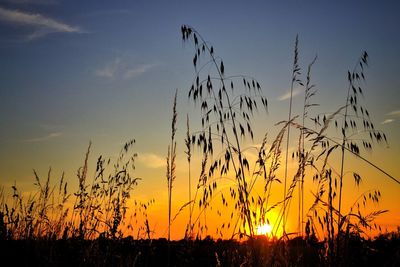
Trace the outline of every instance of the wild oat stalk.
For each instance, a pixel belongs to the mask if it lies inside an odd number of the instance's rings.
[[[300,71],[301,70],[298,63],[298,35],[296,35],[295,43],[294,56],[292,73],[290,91],[290,97],[288,117],[288,122],[292,121],[292,107],[293,89],[296,83],[297,84],[301,84],[299,85],[304,86],[298,77],[301,74]],[[289,145],[290,141],[290,124],[289,124],[287,130],[287,140],[286,145],[285,164],[284,181],[283,204],[283,215],[282,213],[283,219],[282,227],[283,229],[283,234],[287,233],[286,232],[285,227],[286,229],[286,212],[287,188],[288,166]]]
[[[86,182],[88,166],[88,160],[90,152],[91,145],[91,141],[89,143],[86,154],[85,153],[84,165],[78,169],[77,174],[79,185],[79,189],[77,193],[75,193],[76,199],[75,205],[74,206],[74,210],[78,210],[79,219],[78,236],[78,237],[83,239],[85,235],[86,230],[85,223],[85,218],[84,214],[85,210],[85,205],[88,196]]]
[[[32,239],[51,240],[61,238],[62,232],[65,225],[65,220],[69,209],[64,209],[69,196],[67,193],[67,186],[64,180],[64,175],[62,175],[58,186],[51,183],[51,168],[49,170],[44,184],[35,170],[34,171],[36,192],[32,193],[27,198],[22,196],[17,188],[16,184],[12,186],[13,193],[11,203],[4,198],[3,191],[0,192],[0,196],[2,199],[0,203],[0,239],[4,240],[19,239],[34,240]]]
[[[192,136],[192,144],[197,144],[203,152],[203,158],[207,155],[213,157],[214,147],[214,142],[221,142],[222,150],[210,164],[208,173],[203,184],[203,197],[199,203],[200,208],[207,208],[217,187],[217,180],[209,181],[208,179],[219,173],[220,178],[226,176],[233,169],[234,178],[237,183],[237,188],[231,188],[231,195],[237,196],[235,208],[240,219],[240,226],[244,233],[248,231],[250,236],[254,236],[254,217],[251,208],[251,201],[250,192],[251,184],[248,178],[249,168],[249,163],[243,152],[243,138],[249,135],[253,139],[254,135],[251,125],[251,117],[257,109],[257,99],[261,99],[262,105],[267,109],[267,100],[261,96],[261,87],[255,79],[245,76],[226,76],[224,62],[215,55],[214,49],[196,30],[184,24],[181,28],[183,41],[194,41],[195,54],[193,58],[193,63],[196,73],[195,80],[189,91],[189,97],[193,102],[201,104],[202,118],[202,131]],[[244,93],[234,96],[235,81],[239,78],[243,81]],[[203,75],[205,67],[210,66],[209,70],[214,70],[215,77],[210,73]],[[224,206],[229,205],[221,191],[221,198]],[[202,56],[208,58],[204,65],[199,64]]]
[[[303,109],[302,120],[302,127],[300,130],[299,144],[298,148],[299,166],[301,166],[301,174],[300,182],[301,184],[299,188],[299,234],[303,237],[304,211],[304,188],[305,168],[306,164],[305,147],[305,120],[308,116],[309,108],[317,105],[310,102],[311,97],[316,94],[316,90],[314,89],[315,85],[311,83],[311,69],[317,59],[316,55],[312,62],[308,66],[307,70],[307,74],[305,88]]]
[[[69,194],[66,180],[63,173],[57,184],[51,185],[51,168],[47,174],[47,178],[43,180],[34,169],[35,191],[27,197],[23,197],[18,190],[16,185],[12,186],[13,193],[10,207],[5,200],[0,199],[0,237],[6,239],[44,239],[48,240],[65,239],[72,237],[76,237],[89,240],[101,237],[117,239],[123,236],[120,226],[124,224],[124,219],[128,208],[127,204],[131,191],[137,184],[138,179],[131,174],[134,169],[134,161],[136,157],[136,153],[128,156],[128,152],[136,140],[129,140],[123,147],[110,173],[107,176],[106,169],[110,162],[100,156],[97,162],[96,171],[92,182],[87,182],[89,161],[90,143],[86,152],[83,167],[78,168],[78,175],[79,183],[78,188],[73,195]],[[75,198],[72,212],[69,207],[68,203],[71,196]],[[4,197],[0,191],[0,198]]]
[[[101,156],[97,159],[96,171],[92,182],[86,183],[88,161],[90,149],[90,145],[87,151],[83,167],[78,169],[79,189],[75,194],[76,198],[70,226],[71,230],[71,235],[86,239],[93,239],[99,236],[115,239],[124,235],[119,228],[123,223],[128,207],[127,202],[130,197],[131,192],[141,178],[133,177],[131,173],[135,168],[135,164],[136,152],[128,156],[128,153],[135,143],[134,139],[125,143],[119,154],[118,158],[112,166],[112,170],[107,174],[106,169],[110,164],[110,160],[106,160]],[[74,216],[78,215],[78,227],[75,227],[76,220]]]
[[[338,235],[337,236],[337,252],[339,254],[340,246],[340,240],[341,228],[343,224],[343,220],[341,212],[342,208],[342,192],[344,176],[345,154],[347,148],[351,150],[354,154],[359,155],[360,153],[360,145],[358,144],[359,140],[356,140],[352,137],[360,133],[357,124],[363,122],[363,133],[369,133],[369,138],[361,138],[364,149],[368,150],[372,150],[372,143],[376,142],[379,143],[383,141],[387,142],[386,136],[383,132],[376,130],[371,120],[370,115],[366,107],[361,105],[360,97],[364,97],[362,87],[365,80],[364,69],[368,64],[369,55],[364,51],[356,63],[352,71],[348,71],[348,87],[342,126],[341,131],[342,135],[341,152],[341,159],[339,179],[338,211],[337,226]],[[339,256],[337,253],[337,259]]]
[[[319,116],[314,119],[315,125],[321,125],[321,130],[317,131],[312,130],[303,126],[295,126],[301,129],[301,134],[311,137],[312,146],[321,145],[321,151],[317,157],[313,158],[313,162],[323,159],[322,167],[318,168],[313,164],[318,172],[314,180],[318,180],[318,192],[315,194],[316,200],[309,211],[314,211],[322,230],[326,229],[327,233],[328,253],[328,259],[330,264],[341,264],[343,259],[339,258],[343,233],[342,230],[346,226],[352,228],[353,224],[348,220],[352,216],[343,215],[341,210],[344,169],[344,154],[349,152],[385,174],[397,182],[396,179],[371,162],[360,156],[360,147],[358,142],[362,141],[364,149],[370,150],[374,141],[379,143],[386,140],[385,134],[375,129],[367,109],[361,105],[359,98],[364,95],[361,87],[361,83],[364,79],[364,68],[367,64],[368,55],[364,52],[352,72],[348,72],[349,87],[345,106],[341,107],[334,113],[327,117],[323,115],[322,124],[320,122]],[[342,139],[341,143],[330,137],[325,133],[331,123],[339,116],[343,116]],[[338,174],[329,164],[329,160],[331,153],[339,148],[341,149],[341,160],[340,171]],[[317,213],[316,206],[322,202],[325,204],[326,210],[322,220]],[[337,210],[334,206],[334,202],[337,196],[338,183],[335,175],[339,178],[339,202]],[[363,133],[369,134],[369,141],[367,138],[355,139],[354,136]],[[354,173],[354,178],[357,186],[360,182],[361,178],[358,174]],[[363,131],[358,131],[357,126],[361,121],[364,127]],[[322,199],[326,191],[328,193],[326,203]],[[348,233],[344,237],[345,244],[348,237]],[[307,221],[308,229],[311,221]],[[338,126],[337,120],[334,126]],[[346,233],[350,232],[348,227]],[[361,218],[361,212],[358,217]]]
[[[168,241],[170,241],[171,223],[171,213],[172,195],[173,181],[175,180],[176,176],[175,172],[176,168],[176,162],[175,164],[176,156],[176,144],[175,137],[176,131],[177,113],[176,109],[177,99],[177,90],[176,90],[174,99],[173,110],[173,114],[171,128],[171,143],[168,147],[167,162],[167,172],[166,177],[167,175],[168,197]]]
[[[189,121],[189,117],[187,114],[187,129],[185,142],[186,148],[185,154],[187,155],[188,167],[188,193],[189,197],[188,201],[189,209],[189,217],[188,224],[186,232],[186,237],[191,239],[192,235],[192,228],[193,230],[192,223],[192,217],[193,209],[192,200],[192,196],[191,187],[192,189],[191,180],[191,155],[192,157],[191,148],[191,141],[190,130]]]
[[[174,100],[172,117],[171,132],[171,143],[168,147],[167,162],[167,170],[166,177],[167,175],[168,197],[168,261],[167,263],[170,267],[170,245],[171,225],[172,219],[171,221],[172,199],[172,193],[173,183],[176,178],[176,173],[175,175],[176,167],[176,144],[175,137],[176,131],[177,113],[176,109],[177,101],[177,91],[176,89]]]
[[[356,64],[352,72],[348,71],[348,83],[349,81],[345,106],[345,112],[343,121],[342,132],[341,162],[340,168],[339,187],[339,200],[338,209],[339,213],[338,222],[338,231],[339,229],[339,224],[341,220],[341,208],[342,198],[343,178],[344,174],[345,152],[345,146],[347,146],[347,140],[346,133],[349,127],[347,122],[348,116],[348,109],[350,104],[353,108],[356,113],[357,111],[357,90],[354,83],[358,83],[360,78],[365,79],[363,71],[364,71],[364,65],[368,66],[367,59],[368,61],[368,56],[367,52],[364,52],[360,59]],[[362,94],[362,90],[359,86],[359,93]],[[360,72],[357,71],[360,65]],[[366,110],[368,117],[369,118],[368,110]],[[351,127],[353,128],[353,123],[351,123]],[[364,126],[365,128],[365,121]],[[364,117],[364,111],[363,114]]]

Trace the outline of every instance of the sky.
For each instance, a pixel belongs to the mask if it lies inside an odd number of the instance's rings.
[[[175,190],[177,197],[174,206],[175,211],[185,202],[182,196],[187,194],[184,137],[186,130],[186,114],[194,117],[198,110],[186,97],[195,76],[192,64],[193,46],[182,43],[180,29],[182,24],[187,24],[198,30],[206,40],[212,43],[218,56],[224,60],[226,72],[230,74],[246,74],[256,78],[263,88],[263,93],[269,100],[269,114],[257,118],[255,140],[260,143],[266,131],[274,135],[277,131],[275,123],[287,118],[288,98],[295,36],[299,36],[300,64],[304,70],[317,54],[318,59],[314,66],[312,78],[318,90],[315,100],[320,105],[314,113],[329,113],[344,105],[347,89],[347,70],[351,69],[363,51],[368,51],[371,63],[366,71],[365,100],[376,126],[388,134],[389,146],[383,145],[365,156],[394,176],[400,178],[399,158],[400,148],[400,82],[398,78],[400,54],[399,1],[140,1],[72,1],[50,0],[0,0],[0,183],[8,189],[14,182],[29,191],[33,182],[33,168],[44,176],[50,166],[56,179],[64,171],[72,184],[76,183],[76,170],[82,164],[88,143],[92,142],[92,169],[99,154],[115,158],[124,142],[132,138],[136,139],[135,151],[139,154],[136,164],[136,173],[143,179],[135,193],[141,199],[156,199],[155,214],[165,211],[165,215],[154,216],[154,225],[159,236],[165,235],[166,211],[166,196],[165,160],[170,139],[170,128],[174,93],[178,88],[178,166],[178,172]],[[400,224],[400,209],[395,203],[399,202],[400,186],[380,173],[352,159],[348,159],[365,173],[364,189],[379,188],[383,193],[382,208],[391,210],[382,222],[390,228]],[[301,109],[301,88],[295,88],[294,114],[299,114]],[[363,193],[350,184],[348,191]],[[200,123],[194,120],[192,128],[200,128]],[[177,229],[175,238],[183,235]]]

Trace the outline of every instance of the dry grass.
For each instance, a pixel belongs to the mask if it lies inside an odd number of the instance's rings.
[[[47,239],[51,240],[72,238],[87,239],[91,240],[101,236],[115,239],[123,236],[121,229],[128,207],[126,202],[130,199],[131,193],[139,179],[133,176],[135,153],[131,154],[130,150],[136,141],[132,140],[124,145],[116,162],[112,166],[110,160],[106,160],[101,156],[97,159],[96,170],[92,181],[88,183],[88,167],[91,144],[89,144],[84,160],[84,165],[77,170],[78,186],[77,192],[68,193],[68,185],[63,174],[58,183],[53,186],[51,182],[51,168],[44,183],[35,170],[34,172],[36,192],[26,197],[22,196],[18,190],[16,185],[12,186],[12,199],[7,201],[2,190],[1,195],[2,202],[0,208],[3,238],[8,240],[23,239]]]
[[[192,27],[185,25],[181,28],[183,41],[191,41],[194,45],[193,65],[195,69],[195,79],[189,91],[189,99],[200,105],[202,115],[201,130],[193,134],[191,143],[197,145],[203,153],[203,163],[210,158],[215,159],[207,163],[208,175],[204,176],[198,186],[203,194],[198,201],[199,213],[205,213],[215,200],[215,195],[221,195],[223,209],[232,210],[229,222],[223,222],[217,232],[222,236],[222,231],[231,228],[233,237],[249,236],[250,240],[255,236],[254,226],[264,222],[271,210],[278,207],[281,211],[273,227],[282,226],[284,234],[287,238],[285,228],[295,190],[299,190],[299,228],[298,233],[301,237],[304,225],[308,237],[320,231],[319,238],[326,240],[326,253],[329,264],[338,263],[341,249],[340,244],[347,242],[351,235],[361,235],[365,229],[380,227],[372,223],[375,217],[387,210],[368,211],[363,209],[369,201],[378,202],[381,196],[379,189],[362,196],[362,206],[358,199],[346,215],[341,211],[344,163],[344,154],[350,153],[367,162],[374,168],[378,167],[361,156],[361,142],[364,149],[371,151],[374,143],[387,142],[386,134],[375,128],[366,106],[362,104],[364,72],[368,62],[368,54],[363,52],[354,69],[348,74],[349,86],[345,105],[329,115],[310,117],[310,108],[318,105],[309,100],[317,92],[311,82],[311,68],[317,58],[312,60],[307,70],[306,83],[302,83],[299,62],[298,37],[296,37],[293,68],[291,80],[291,92],[295,84],[303,85],[305,93],[302,120],[298,123],[298,116],[292,114],[292,96],[290,100],[288,120],[277,124],[282,128],[270,146],[270,150],[266,152],[267,133],[258,152],[258,160],[253,163],[248,161],[245,155],[244,138],[249,136],[253,141],[252,124],[252,116],[257,108],[257,99],[267,109],[267,100],[262,95],[261,87],[255,79],[243,75],[227,76],[222,59],[217,56],[213,47]],[[281,167],[282,143],[287,132],[283,178],[284,196],[281,202],[271,204],[269,199],[274,182],[282,182],[276,174]],[[292,175],[289,183],[288,162],[290,130],[293,127],[299,130],[298,152],[291,157],[298,159],[297,169]],[[307,212],[307,224],[304,219],[304,180],[312,177],[316,186],[315,201]],[[232,185],[229,189],[230,200],[226,198],[223,190],[218,190],[218,182],[227,177],[232,177]],[[340,173],[335,172],[334,163],[330,160],[337,150],[341,152]],[[338,121],[342,120],[342,143],[335,141],[333,124],[338,128]],[[263,177],[263,190],[260,195],[255,189],[258,177]],[[362,179],[358,172],[353,172],[354,181],[358,186]],[[243,89],[238,91],[236,87],[238,77],[243,79]],[[314,127],[307,126],[307,121],[314,121]],[[215,143],[219,143],[220,151],[215,151]],[[357,129],[360,124],[364,126],[362,132]],[[198,224],[200,236],[203,228]],[[254,170],[249,169],[254,164]],[[221,216],[220,210],[216,214]],[[200,64],[202,60],[207,63]],[[391,179],[398,180],[389,175]]]
[[[229,76],[226,67],[213,46],[192,27],[185,25],[181,27],[182,41],[192,43],[194,50],[193,63],[195,75],[187,97],[200,107],[201,122],[198,130],[191,132],[188,115],[185,143],[188,166],[188,200],[172,219],[172,191],[176,173],[177,91],[174,98],[171,129],[171,137],[167,155],[168,225],[168,240],[160,240],[154,245],[148,210],[156,201],[127,205],[140,179],[134,176],[136,153],[132,152],[135,140],[127,141],[115,162],[101,156],[97,158],[95,174],[89,175],[91,144],[87,147],[82,166],[77,170],[78,189],[70,193],[64,173],[53,186],[50,168],[45,180],[34,170],[36,192],[24,197],[14,184],[11,189],[12,196],[7,198],[3,187],[0,191],[0,241],[9,242],[13,240],[68,241],[81,247],[89,241],[90,247],[85,253],[93,253],[99,258],[92,258],[92,265],[114,264],[117,260],[110,255],[115,252],[111,245],[127,243],[129,248],[135,248],[127,262],[133,265],[148,266],[158,253],[168,258],[168,264],[193,265],[204,249],[210,251],[204,264],[219,266],[310,265],[346,265],[354,263],[355,256],[350,247],[356,244],[368,258],[372,252],[359,243],[365,230],[380,227],[374,223],[376,217],[387,211],[367,209],[368,203],[378,203],[381,198],[380,190],[371,190],[360,195],[346,212],[342,208],[346,155],[350,154],[366,162],[398,183],[399,181],[362,156],[363,149],[371,151],[374,145],[387,142],[386,135],[374,127],[371,115],[363,102],[365,70],[368,65],[368,54],[364,51],[348,75],[349,84],[345,104],[332,113],[311,114],[318,105],[311,101],[317,90],[311,81],[311,70],[316,60],[316,56],[308,66],[304,84],[300,73],[298,37],[295,42],[293,68],[291,75],[291,93],[296,83],[304,88],[304,102],[300,117],[292,109],[292,96],[289,105],[288,120],[277,123],[278,133],[270,142],[266,132],[258,147],[254,163],[248,158],[249,143],[255,142],[253,130],[254,116],[259,110],[268,111],[268,103],[260,85],[253,77],[242,75]],[[184,209],[190,210],[183,243],[170,241],[171,225]],[[274,224],[274,234],[282,226],[283,238],[262,238],[258,236],[255,227],[268,222],[272,211],[280,212]],[[201,153],[200,169],[195,190],[192,190],[192,171],[194,147]],[[286,225],[289,215],[296,203],[298,210],[298,233],[286,233]],[[215,216],[220,223],[213,236],[232,240],[213,242],[208,236],[207,216]],[[297,134],[298,148],[291,158],[297,161],[294,173],[288,171],[290,135]],[[284,190],[282,199],[274,202],[271,196],[282,185]],[[310,192],[314,200],[310,207],[304,207],[305,192]],[[137,232],[136,240],[123,238],[125,229]],[[354,169],[353,174],[354,181],[358,186],[363,178]],[[339,154],[341,161],[339,165],[332,162],[335,154]],[[313,181],[313,188],[304,188],[306,179]],[[283,169],[284,177],[278,174]],[[295,192],[299,193],[295,203]],[[127,217],[129,208],[132,215]]]

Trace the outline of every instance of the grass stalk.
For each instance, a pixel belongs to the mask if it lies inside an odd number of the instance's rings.
[[[292,73],[290,90],[289,107],[288,118],[288,122],[291,121],[292,117],[292,109],[293,93],[294,85],[297,83],[301,83],[297,75],[301,74],[300,73],[300,68],[298,64],[298,35],[296,35],[295,43],[294,56]],[[290,141],[290,125],[289,123],[287,130],[287,138],[286,147],[285,160],[284,179],[283,202],[283,214],[282,212],[283,219],[282,224],[283,234],[287,233],[286,232],[286,214],[287,188],[288,166],[289,145]]]
[[[174,98],[172,118],[171,129],[171,143],[168,147],[167,164],[167,174],[168,196],[168,266],[170,266],[170,252],[171,230],[171,223],[172,201],[172,193],[173,183],[176,178],[176,145],[175,136],[177,129],[176,130],[177,116],[177,112],[176,108],[177,104],[177,90],[176,90]]]

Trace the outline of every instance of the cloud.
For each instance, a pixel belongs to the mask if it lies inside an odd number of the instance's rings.
[[[382,124],[386,124],[391,123],[395,121],[394,119],[387,119],[383,121]]]
[[[63,134],[60,132],[53,132],[55,133],[51,133],[45,136],[34,138],[24,140],[24,142],[30,142],[28,143],[36,142],[40,142],[47,141],[47,140],[61,136]]]
[[[137,160],[147,167],[150,168],[155,169],[162,168],[166,168],[166,157],[160,156],[156,154],[152,153],[139,153]]]
[[[141,65],[135,68],[129,69],[126,70],[123,76],[124,76],[125,79],[130,79],[139,76],[143,74],[155,66],[154,64],[143,64],[145,65]]]
[[[27,27],[33,28],[33,32],[27,36],[29,40],[30,40],[45,36],[46,35],[52,33],[82,33],[82,30],[78,27],[74,27],[64,23],[60,22],[48,17],[44,16],[40,14],[35,14],[24,12],[17,10],[13,10],[7,9],[0,7],[0,20],[9,23],[13,25],[19,25]]]
[[[393,122],[397,120],[394,118],[396,118],[400,117],[400,110],[394,110],[390,112],[386,114],[385,115],[390,118],[384,120],[384,121],[380,123],[383,124],[388,124]]]
[[[279,101],[283,101],[289,99],[290,99],[290,91],[284,94],[279,97],[278,98]],[[300,88],[294,88],[292,93],[292,97],[294,97],[298,95],[302,92],[302,89]]]
[[[400,117],[400,110],[396,110],[392,111],[386,114],[387,116]]]
[[[121,58],[116,58],[113,62],[108,64],[104,67],[100,69],[95,71],[95,74],[98,76],[108,78],[114,78],[118,69],[119,69],[121,60],[119,59]]]
[[[134,67],[131,67],[125,62],[118,57],[116,57],[113,61],[107,64],[102,68],[99,69],[95,71],[95,75],[101,77],[112,79],[117,78],[121,78],[127,80],[137,77],[144,74],[145,73],[154,67],[158,65],[156,64],[146,64],[138,65]]]

